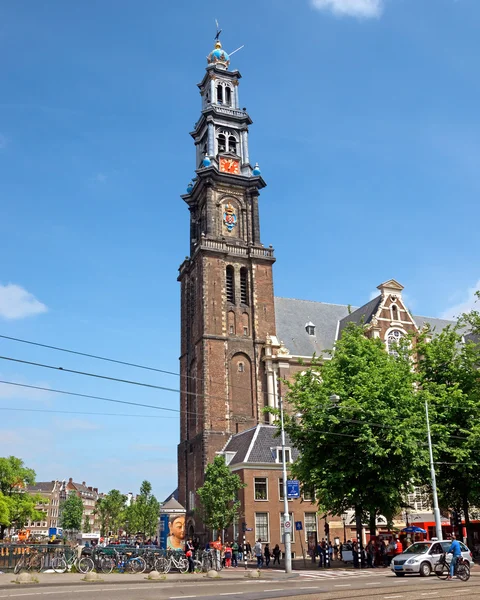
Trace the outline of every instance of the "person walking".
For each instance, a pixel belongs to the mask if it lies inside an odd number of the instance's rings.
[[[232,551],[232,565],[234,568],[238,567],[238,561],[239,545],[235,540],[231,547]]]
[[[280,558],[281,552],[278,544],[276,544],[273,550],[273,556],[274,558],[273,563],[273,567],[277,562],[279,566],[280,564]]]
[[[251,560],[252,556],[252,548],[250,542],[247,541],[245,545],[244,552],[246,553],[247,557],[247,559]]]
[[[214,551],[215,563],[217,572],[218,571],[220,571],[221,567],[221,559],[222,545],[221,536],[218,536],[217,540],[213,542],[212,543],[211,545]]]
[[[225,568],[230,568],[232,564],[232,549],[229,543],[230,542],[226,542],[224,553],[225,563]]]
[[[264,552],[265,562],[266,567],[268,568],[270,563],[271,555],[269,547],[269,546],[268,542],[265,546]]]
[[[259,569],[263,567],[263,559],[262,546],[261,539],[259,538],[254,547],[254,552],[257,559],[257,568],[260,568]]]

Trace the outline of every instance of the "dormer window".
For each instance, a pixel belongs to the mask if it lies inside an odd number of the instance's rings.
[[[276,463],[283,463],[283,451],[281,447],[271,448],[273,456]],[[291,450],[288,446],[285,449],[285,461],[286,463],[290,463],[292,462],[291,457]]]
[[[305,326],[306,331],[308,335],[313,336],[315,336],[315,326],[312,322],[308,322]]]

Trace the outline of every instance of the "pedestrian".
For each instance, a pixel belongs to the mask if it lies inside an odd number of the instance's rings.
[[[240,561],[240,563],[243,559],[243,555],[244,551],[243,546],[240,540],[238,542],[238,561]]]
[[[328,550],[330,563],[332,562],[334,555],[334,547],[332,543],[333,542],[329,542],[328,546]]]
[[[232,546],[232,565],[234,568],[238,567],[238,557],[239,545],[235,540]]]
[[[279,566],[280,564],[280,558],[281,552],[278,544],[276,544],[273,550],[273,558],[274,556],[273,564],[274,566],[277,562]]]
[[[254,551],[257,561],[257,568],[262,568],[263,566],[263,559],[262,546],[261,539],[259,538],[254,547]]]
[[[221,566],[221,559],[222,545],[221,536],[218,536],[217,540],[213,542],[212,543],[211,545],[214,551],[216,570],[220,572]]]
[[[392,535],[390,538],[390,540],[386,550],[386,566],[389,567],[393,558],[396,553],[397,545]]]
[[[322,547],[321,542],[319,542],[316,549],[317,556],[319,557],[319,561],[318,568],[324,567],[323,566],[323,551]]]
[[[247,555],[247,558],[250,559],[252,558],[252,548],[250,542],[247,541],[245,545],[245,549],[244,550]]]
[[[232,564],[232,549],[230,545],[231,544],[227,542],[225,546],[224,554],[225,562],[225,568],[230,568]]]
[[[186,552],[185,554],[188,560],[188,573],[194,573],[194,561],[193,557],[194,549],[193,542],[191,537],[189,537],[186,544]]]
[[[269,567],[271,555],[270,552],[269,546],[268,542],[265,546],[264,553],[265,560],[265,564],[267,568]]]
[[[373,540],[371,539],[368,544],[366,549],[367,557],[367,565],[370,569],[374,567],[375,555],[375,546]]]

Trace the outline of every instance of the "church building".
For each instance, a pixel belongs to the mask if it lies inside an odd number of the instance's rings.
[[[195,176],[182,197],[190,212],[190,254],[180,266],[178,279],[181,285],[181,399],[180,442],[178,446],[178,500],[186,509],[186,534],[202,535],[203,527],[195,513],[198,501],[195,491],[202,485],[206,467],[218,452],[224,453],[228,464],[249,486],[242,491],[242,515],[234,533],[245,523],[252,529],[251,542],[259,537],[271,543],[281,543],[283,502],[280,464],[272,417],[264,413],[264,407],[278,407],[279,394],[284,394],[280,380],[290,378],[316,355],[325,357],[348,322],[365,323],[366,335],[383,339],[390,352],[402,336],[422,328],[427,321],[438,331],[450,322],[411,315],[402,298],[403,286],[393,279],[380,284],[378,295],[361,307],[274,297],[273,279],[274,249],[262,243],[260,220],[260,193],[266,185],[258,165],[250,159],[249,130],[252,120],[240,103],[239,94],[241,75],[237,70],[230,70],[230,58],[217,38],[214,49],[209,55],[205,75],[198,85],[201,99],[200,117],[191,133],[195,147]],[[308,497],[292,501],[292,519],[304,522],[303,533],[320,530],[315,504]],[[418,502],[416,524],[428,526],[434,519],[424,502]],[[297,555],[301,553],[299,536],[291,546]],[[291,448],[288,460],[294,460],[296,450]],[[338,537],[344,538],[346,521]]]

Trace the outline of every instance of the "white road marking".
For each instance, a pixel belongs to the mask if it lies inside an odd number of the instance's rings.
[[[303,587],[297,588],[300,590],[305,590],[318,589],[318,587],[316,586],[314,587]]]
[[[285,591],[285,588],[275,588],[277,589],[262,590],[265,592],[283,591]]]
[[[245,593],[240,591],[240,592],[221,593],[218,595],[223,596],[235,595]]]
[[[351,584],[335,584],[334,587],[351,587]]]
[[[195,595],[189,595],[187,596],[178,596],[170,597],[170,600],[180,599],[185,598],[194,598],[198,597]]]
[[[403,596],[401,595],[394,595],[392,596],[384,596],[384,599],[389,599],[400,598]]]

